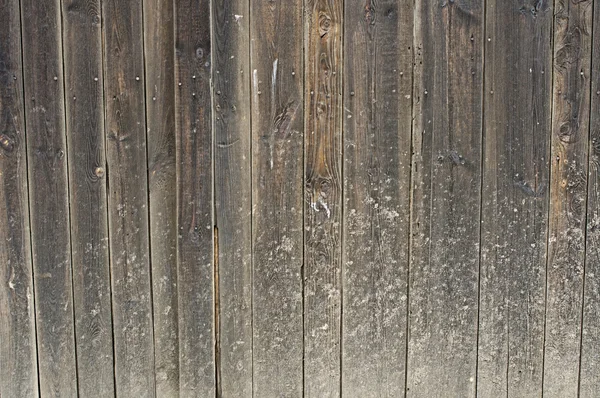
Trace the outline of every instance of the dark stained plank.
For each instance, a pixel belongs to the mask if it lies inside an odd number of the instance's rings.
[[[175,31],[176,127],[177,228],[178,284],[180,391],[181,397],[214,397],[216,390],[215,351],[215,313],[214,292],[215,278],[213,244],[214,234],[212,193],[213,189],[211,87],[211,33],[209,0],[176,0],[174,6],[176,33]]]
[[[251,231],[251,168],[250,61],[249,0],[215,0],[212,4],[212,35],[213,39],[212,56],[213,67],[212,80],[214,143],[215,221],[218,233],[218,291],[219,315],[217,348],[219,353],[218,371],[219,395],[226,397],[252,397],[252,274]]]
[[[451,2],[417,1],[415,16],[415,54],[412,192],[411,261],[409,276],[409,333],[407,375],[407,397],[439,396],[440,392],[449,397],[474,397],[476,373],[480,211],[481,178],[483,58],[483,2],[479,0],[464,0]]]
[[[346,29],[344,40],[344,171],[343,298],[342,391],[344,396],[377,397],[399,397],[405,392],[405,377],[407,301],[407,277],[409,253],[410,180],[412,107],[413,1],[345,1],[344,23],[353,29]]]
[[[176,251],[177,239],[176,185],[175,174],[176,165],[175,152],[175,126],[174,35],[173,0],[149,0],[144,3],[144,48],[145,54],[148,169],[149,210],[154,328],[156,395],[160,397],[177,396],[179,389],[178,312]]]
[[[114,383],[110,272],[109,265],[105,144],[104,139],[104,107],[102,69],[101,6],[98,0],[62,0],[66,109],[66,118],[70,197],[74,303],[79,394],[83,396],[114,397]]]
[[[550,1],[514,1],[488,0],[486,14],[485,67],[485,150],[482,202],[482,244],[478,376],[478,396],[539,397],[542,390],[547,232],[548,218],[552,81],[552,5]]]
[[[580,384],[579,393],[581,398],[595,398],[600,390],[600,336],[598,332],[600,328],[600,188],[600,45],[600,7],[596,1],[593,5],[592,61],[590,78],[591,82],[590,127],[588,196],[587,200],[586,251],[584,282],[583,321],[581,342],[580,365]]]
[[[59,0],[40,1],[22,0],[21,8],[25,100],[25,112],[27,131],[27,151],[29,183],[31,235],[38,351],[38,363],[40,396],[77,397],[77,378],[73,308],[72,274],[67,166],[61,25],[61,9]]]
[[[21,29],[19,1],[3,0],[0,4],[0,320],[0,393],[2,397],[39,397],[38,386],[37,359],[30,234],[24,109],[21,46]]]
[[[340,395],[341,298],[341,257],[342,181],[341,167],[342,157],[342,61],[343,0],[306,0],[304,15],[305,80],[304,169],[305,174],[304,233],[304,342],[305,346],[304,393],[306,397],[331,397]]]
[[[585,248],[589,126],[592,8],[592,1],[573,2],[568,0],[555,1],[554,26],[554,56],[552,130],[551,145],[550,205],[547,270],[547,304],[546,317],[543,389],[544,397],[551,398],[574,397],[578,395]]]
[[[106,151],[109,185],[108,200],[112,290],[116,393],[120,397],[151,397],[155,396],[153,328],[149,244],[145,106],[142,7],[140,2],[123,2],[110,0],[103,1],[104,65]]]
[[[255,397],[301,397],[303,393],[303,290],[302,276],[303,254],[303,202],[304,198],[303,169],[303,49],[303,0],[252,0],[251,5],[252,132],[253,274],[253,389]]]

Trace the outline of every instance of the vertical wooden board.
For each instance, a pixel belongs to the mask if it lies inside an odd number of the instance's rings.
[[[353,29],[346,29],[344,39],[344,169],[343,297],[342,390],[344,397],[397,397],[404,395],[405,379],[407,301],[407,274],[408,268],[410,191],[413,17],[413,2],[389,0],[381,1],[345,1],[344,23]]]
[[[477,353],[477,330],[481,177],[483,58],[483,1],[476,0],[449,2],[417,1],[415,16],[415,43],[413,153],[411,243],[411,260],[409,286],[409,333],[407,375],[407,397],[438,396],[442,390],[446,396],[474,397]]]
[[[555,4],[554,23],[554,56],[552,129],[551,144],[550,206],[547,269],[547,299],[543,389],[544,397],[575,397],[578,393],[584,269],[588,159],[591,43],[592,25],[592,1],[577,2],[557,0]]]
[[[551,122],[552,32],[552,5],[550,1],[512,1],[488,0],[486,15],[485,62],[485,149],[482,203],[482,252],[479,330],[478,396],[505,396],[526,397],[541,396],[542,389],[547,230],[548,222],[550,143]]]
[[[69,172],[74,303],[79,394],[85,396],[114,397],[113,351],[110,277],[108,243],[107,199],[105,171],[106,166],[104,138],[104,108],[102,72],[101,9],[99,1],[63,0],[62,5],[66,106],[66,119]]]
[[[303,242],[303,108],[303,0],[279,0],[274,2],[263,0],[251,0],[252,121],[253,281],[253,387],[254,397],[301,397],[303,393],[303,292],[302,288]]]
[[[216,394],[215,349],[214,284],[216,271],[213,267],[214,256],[213,247],[213,167],[212,163],[213,141],[211,102],[211,36],[209,0],[176,0],[174,9],[176,30],[175,34],[176,126],[177,225],[178,229],[177,254],[178,258],[178,291],[180,370],[180,396],[185,397],[208,397]]]
[[[151,397],[155,396],[153,330],[151,284],[149,257],[148,206],[143,41],[142,2],[120,2],[110,0],[103,3],[104,37],[104,85],[106,102],[106,153],[108,170],[109,188],[108,202],[112,289],[116,392],[119,397]]]
[[[305,45],[305,122],[304,127],[305,145],[304,152],[305,192],[304,215],[304,320],[304,392],[307,397],[331,397],[340,395],[341,289],[341,251],[342,187],[341,161],[342,147],[342,62],[343,0],[305,0]]]
[[[38,397],[38,381],[32,268],[29,220],[29,205],[27,187],[27,169],[21,50],[21,31],[19,2],[11,0],[0,1],[0,217],[0,320],[0,385],[0,396],[11,397]]]
[[[249,47],[250,43],[249,29],[250,23],[249,0],[215,0],[212,5],[213,113],[214,143],[215,219],[218,236],[218,310],[218,365],[219,395],[226,397],[252,397],[252,270],[251,247],[251,144]]]
[[[77,386],[73,308],[69,206],[69,190],[67,174],[67,165],[61,27],[61,9],[59,0],[42,1],[22,0],[21,7],[25,103],[25,115],[27,123],[27,143],[32,251],[34,277],[40,396],[77,396]]]
[[[149,211],[154,329],[156,394],[160,397],[168,397],[177,396],[179,389],[178,310],[176,249],[177,237],[175,133],[174,33],[173,4],[172,0],[149,0],[144,3],[144,41],[146,82],[146,105],[147,123]]]
[[[600,175],[600,48],[600,6],[594,1],[593,9],[592,61],[591,70],[590,136],[589,149],[589,168],[586,234],[586,255],[584,279],[584,292],[581,346],[580,380],[579,397],[584,398],[595,398],[600,388],[600,336],[598,332],[600,328]]]

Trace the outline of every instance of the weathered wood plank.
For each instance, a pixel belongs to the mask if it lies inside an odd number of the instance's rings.
[[[176,163],[175,154],[175,101],[174,62],[174,33],[173,4],[172,0],[149,0],[144,3],[144,40],[146,83],[146,108],[147,120],[149,213],[154,327],[156,393],[158,397],[168,397],[177,396],[179,389],[178,310],[176,249],[177,239],[176,181],[175,176]]]
[[[66,109],[66,118],[70,197],[74,303],[79,394],[83,396],[114,397],[114,385],[111,296],[108,242],[107,198],[105,171],[106,166],[104,136],[104,107],[102,69],[101,9],[100,2],[96,0],[62,0]]]
[[[584,279],[584,294],[580,362],[580,376],[579,397],[584,398],[594,398],[600,390],[600,336],[598,332],[600,328],[600,188],[600,45],[600,6],[594,1],[593,10],[592,61],[590,74],[591,82],[590,124],[588,197],[587,205],[586,246],[586,255]]]
[[[588,162],[591,51],[592,1],[573,2],[568,0],[555,1],[554,25],[554,59],[551,152],[550,199],[547,271],[547,304],[546,315],[543,389],[544,397],[574,397],[578,395],[584,269]]]
[[[251,0],[252,78],[252,129],[253,265],[253,357],[254,361],[253,388],[255,397],[301,397],[303,393],[303,285],[302,280],[303,250],[303,141],[303,113],[304,105],[302,72],[303,68],[303,0],[279,0],[274,2],[263,0]]]
[[[538,397],[542,392],[547,229],[548,220],[552,74],[552,4],[548,1],[525,1],[509,2],[498,0],[487,0],[485,67],[485,153],[482,203],[482,248],[478,384],[478,396]]]
[[[412,107],[413,1],[365,1],[345,1],[344,23],[353,29],[347,29],[344,41],[344,171],[343,297],[342,392],[345,397],[397,397],[403,395],[405,388],[407,297],[407,277],[409,254],[410,180]]]
[[[142,2],[120,2],[111,0],[103,2],[104,42],[104,82],[106,105],[106,154],[110,187],[108,196],[110,240],[116,392],[119,397],[153,397],[155,393],[152,307],[149,247],[148,202],[144,75]]]
[[[77,395],[77,378],[74,329],[69,208],[69,191],[67,169],[61,23],[61,9],[59,0],[42,1],[22,0],[21,5],[23,56],[29,183],[31,234],[37,333],[40,396],[73,397]]]
[[[175,33],[176,125],[177,226],[178,230],[177,252],[178,262],[178,288],[180,379],[180,393],[182,397],[207,397],[215,395],[216,388],[215,355],[215,317],[214,288],[216,271],[213,267],[214,258],[213,245],[213,167],[212,163],[213,141],[211,102],[211,36],[209,0],[175,0]]]
[[[305,75],[304,173],[305,187],[304,222],[305,229],[304,240],[304,337],[305,351],[304,392],[307,397],[331,397],[340,395],[341,295],[341,256],[342,182],[341,166],[342,154],[342,58],[343,0],[306,0],[304,13]]]
[[[483,58],[483,2],[478,0],[451,2],[417,1],[415,17],[415,52],[412,196],[411,259],[409,287],[409,334],[407,374],[407,396],[421,397],[438,396],[442,390],[446,396],[474,397],[476,372],[481,177]]]
[[[26,147],[21,44],[21,24],[19,1],[3,0],[0,4],[0,202],[0,320],[0,381],[0,396],[9,397],[39,397],[35,322],[28,196]]]
[[[226,397],[241,397],[252,396],[252,277],[251,234],[251,146],[250,93],[250,41],[249,30],[250,20],[248,0],[215,0],[212,5],[213,113],[214,143],[215,219],[218,234],[219,308],[219,327],[217,346],[219,357],[218,367],[219,395]]]

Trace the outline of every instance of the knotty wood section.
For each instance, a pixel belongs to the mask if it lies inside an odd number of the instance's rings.
[[[176,179],[175,138],[174,30],[173,7],[172,0],[151,0],[144,3],[144,36],[147,131],[149,211],[154,331],[156,396],[161,397],[177,396],[179,389],[178,310],[176,249],[177,241]]]
[[[59,0],[44,1],[22,0],[21,7],[24,81],[30,208],[31,233],[38,353],[39,388],[41,396],[77,397],[77,375],[75,351],[75,332],[74,328],[69,207],[69,186],[67,172],[67,149],[66,144],[61,22],[61,9]]]
[[[104,124],[104,111],[102,55],[101,7],[99,1],[66,0],[62,2],[63,30],[63,52],[65,76],[67,147],[69,167],[72,260],[77,362],[79,394],[83,396],[112,397],[114,393],[113,349],[107,206],[107,191]]]
[[[592,46],[592,1],[575,2],[560,0],[555,2],[554,19],[554,59],[551,151],[550,204],[547,269],[547,302],[545,332],[543,397],[566,397],[578,395],[584,271],[587,190],[590,94],[590,74]]]
[[[591,87],[589,153],[589,172],[587,210],[585,271],[584,276],[583,321],[581,341],[579,387],[580,398],[590,398],[595,397],[600,389],[600,337],[598,333],[600,329],[600,190],[600,176],[599,172],[600,162],[600,46],[596,45],[600,42],[600,7],[597,2],[593,2],[592,8],[593,12],[592,57],[590,75]]]
[[[304,17],[305,79],[304,95],[305,117],[304,131],[305,139],[304,155],[305,189],[304,218],[304,249],[305,253],[303,274],[304,282],[304,394],[308,397],[331,397],[340,395],[341,294],[342,176],[341,172],[342,150],[342,31],[343,0],[306,0]]]
[[[252,396],[252,293],[251,222],[251,156],[250,61],[250,21],[249,0],[215,0],[212,5],[213,65],[213,116],[214,138],[215,221],[218,232],[219,314],[219,338],[218,342],[219,362],[219,393],[223,396],[239,397]]]
[[[411,258],[409,288],[409,325],[407,397],[437,396],[442,390],[446,396],[474,397],[476,377],[480,210],[483,61],[483,1],[442,2],[417,1],[415,16],[415,54],[412,195]]]
[[[551,2],[543,1],[536,2],[528,1],[511,2],[488,0],[486,14],[485,60],[485,123],[484,141],[485,149],[482,208],[482,254],[480,294],[478,396],[540,397],[542,391],[546,266],[549,188],[552,81],[552,50],[551,43],[553,10]]]
[[[106,111],[105,127],[109,190],[108,196],[114,337],[116,394],[121,397],[155,397],[154,354],[151,282],[149,258],[148,194],[147,175],[146,140],[142,4],[138,2],[119,2],[112,0],[103,2],[104,42],[104,80]]]
[[[0,282],[0,381],[0,397],[39,397],[32,268],[31,247],[29,221],[29,202],[27,176],[26,139],[23,88],[21,41],[21,23],[19,1],[3,0],[0,4],[0,62],[2,66],[0,73]]]
[[[253,273],[253,390],[255,397],[302,397],[303,391],[303,293],[302,287],[304,190],[303,177],[304,108],[303,80],[303,0],[251,0],[252,131]]]
[[[405,390],[405,379],[407,299],[407,282],[409,237],[412,83],[413,5],[411,1],[387,1],[346,1],[344,18],[346,26],[344,41],[344,125],[343,295],[342,394],[349,397],[396,397]]]
[[[218,284],[218,264],[214,264],[213,242],[217,241],[213,215],[213,138],[211,104],[211,33],[209,0],[176,0],[174,5],[175,25],[175,59],[176,103],[175,126],[176,138],[177,220],[178,236],[177,247],[178,285],[180,397],[205,397],[214,396],[216,392],[215,344],[215,324],[219,322],[215,317],[215,288]]]

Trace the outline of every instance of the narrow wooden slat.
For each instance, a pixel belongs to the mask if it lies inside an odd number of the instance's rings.
[[[591,74],[590,134],[589,149],[589,179],[588,184],[586,254],[584,281],[583,319],[580,360],[580,384],[579,393],[581,398],[591,398],[596,397],[600,388],[600,336],[598,332],[600,328],[600,170],[600,46],[596,45],[600,42],[600,5],[596,2],[592,5],[593,13],[592,55]]]
[[[407,285],[409,234],[411,140],[413,15],[413,1],[368,1],[346,0],[344,18],[346,26],[344,41],[344,158],[343,311],[342,392],[345,397],[397,397],[403,395],[405,388]]]
[[[305,141],[304,156],[305,188],[304,221],[305,230],[304,239],[304,334],[305,354],[304,389],[306,397],[331,397],[340,395],[341,290],[341,245],[342,195],[341,154],[342,148],[342,62],[343,0],[306,0],[304,13],[305,61],[305,120],[304,129]]]
[[[582,311],[585,244],[589,125],[592,9],[592,1],[575,2],[559,0],[555,2],[554,25],[554,67],[551,151],[550,202],[547,271],[547,299],[543,387],[544,397],[574,397],[578,394]]]
[[[212,193],[213,189],[211,87],[211,36],[209,0],[175,0],[175,31],[176,127],[177,228],[178,286],[180,390],[181,397],[213,397],[216,390],[215,365],[215,311],[214,295],[215,271],[213,267],[213,210]]]
[[[144,3],[144,49],[145,53],[147,130],[148,150],[148,179],[150,223],[150,235],[154,328],[156,393],[158,397],[168,397],[177,396],[179,388],[178,314],[176,249],[177,239],[176,187],[175,172],[176,167],[175,150],[175,109],[173,4],[172,0],[149,0]]]
[[[549,173],[550,156],[552,51],[551,45],[552,23],[552,3],[547,1],[531,2],[526,1],[510,2],[499,0],[487,0],[485,66],[485,148],[482,219],[482,255],[479,342],[478,396],[537,397],[541,395],[542,389],[547,230],[548,223]]]
[[[154,375],[154,356],[149,245],[145,107],[142,10],[142,2],[123,2],[109,0],[103,2],[104,40],[104,83],[106,103],[106,151],[109,186],[108,204],[112,289],[116,392],[119,397],[151,397],[155,396]]]
[[[102,72],[101,10],[100,1],[62,0],[66,109],[66,117],[70,196],[74,302],[79,393],[83,396],[112,397],[114,392],[113,352],[107,209],[104,132],[104,108]]]
[[[218,253],[219,287],[218,291],[219,331],[218,349],[219,355],[219,394],[225,397],[252,397],[252,272],[251,249],[251,142],[249,54],[250,50],[249,29],[250,23],[249,0],[215,0],[212,5],[213,115],[214,143],[215,221],[218,232]]]
[[[303,312],[302,301],[303,229],[303,113],[304,105],[302,72],[303,68],[303,0],[279,0],[274,2],[263,0],[251,0],[252,120],[253,276],[253,388],[255,397],[273,398],[278,397],[301,397],[303,392]]]
[[[483,45],[483,2],[479,0],[449,2],[417,1],[415,16],[415,54],[412,194],[411,257],[409,288],[409,329],[407,391],[409,397],[447,396],[474,397],[476,372],[480,210],[482,129]]]
[[[77,386],[71,265],[71,252],[69,210],[69,190],[67,174],[67,150],[66,146],[60,1],[56,0],[45,1],[23,0],[21,6],[25,100],[25,115],[27,123],[27,146],[29,178],[30,211],[38,351],[38,364],[41,396],[73,397],[77,395]]]
[[[0,320],[0,392],[0,396],[9,397],[39,397],[38,382],[36,340],[29,214],[23,85],[21,49],[21,29],[19,1],[3,0],[0,4],[0,202]]]

